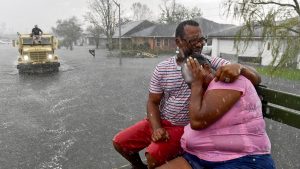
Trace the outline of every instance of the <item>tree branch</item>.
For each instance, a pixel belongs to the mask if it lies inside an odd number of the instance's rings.
[[[282,26],[284,27],[282,28],[284,28],[290,31],[295,33],[300,34],[300,32],[294,29]]]
[[[296,6],[294,5],[281,3],[272,1],[264,2],[257,2],[251,1],[250,3],[257,5],[265,5],[272,4],[282,6],[288,7],[292,7],[292,8],[296,9]],[[293,0],[295,1],[297,0]]]
[[[295,4],[295,7],[294,8],[300,17],[300,11],[299,4],[297,0],[293,0]]]

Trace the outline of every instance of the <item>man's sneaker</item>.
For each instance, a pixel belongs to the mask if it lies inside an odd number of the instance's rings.
[[[132,166],[132,169],[148,169],[147,165],[144,164],[143,166]]]

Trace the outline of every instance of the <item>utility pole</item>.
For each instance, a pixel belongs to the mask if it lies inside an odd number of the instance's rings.
[[[121,34],[121,25],[120,10],[120,3],[118,3],[114,0],[113,1],[118,8],[119,12],[119,19],[118,17],[119,21],[119,64],[122,65],[122,57],[121,53],[122,49]]]

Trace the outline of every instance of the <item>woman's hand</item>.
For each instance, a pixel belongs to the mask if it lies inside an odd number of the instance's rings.
[[[261,77],[254,68],[253,68],[249,66],[244,66],[240,64],[228,64],[222,66],[216,71],[215,78],[216,81],[222,81],[227,83],[231,83],[235,81],[241,75],[245,76],[247,79],[251,81],[253,85],[259,85],[261,82]]]
[[[191,71],[192,77],[193,81],[192,79],[192,84],[197,84],[202,86],[205,76],[205,72],[203,68],[199,63],[196,58],[189,57],[187,61],[187,66],[190,71]]]
[[[240,64],[226,64],[228,65],[224,65],[217,69],[215,76],[216,77],[215,80],[217,81],[221,81],[226,83],[230,83],[234,82],[238,78],[241,73],[241,71],[244,67]]]

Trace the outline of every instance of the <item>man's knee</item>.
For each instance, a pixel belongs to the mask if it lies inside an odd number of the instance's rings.
[[[122,144],[118,134],[117,135],[116,134],[112,140],[113,145],[114,147],[117,151],[121,151],[121,149],[122,145],[121,147]]]
[[[112,140],[112,143],[115,149],[118,150],[120,149],[120,145],[114,140]]]
[[[159,166],[163,164],[160,164],[157,159],[148,153],[145,154],[147,160],[148,168],[150,169],[154,169],[154,168]]]
[[[125,137],[124,133],[120,132],[121,133],[116,134],[112,140],[113,145],[115,149],[119,152],[128,153],[133,153],[135,149],[135,147],[131,144],[129,139],[126,137]]]
[[[166,154],[159,151],[159,150],[157,151],[149,151],[145,153],[145,154],[147,161],[149,169],[150,169],[160,166],[164,164],[168,161],[172,159],[173,158],[169,158]]]

